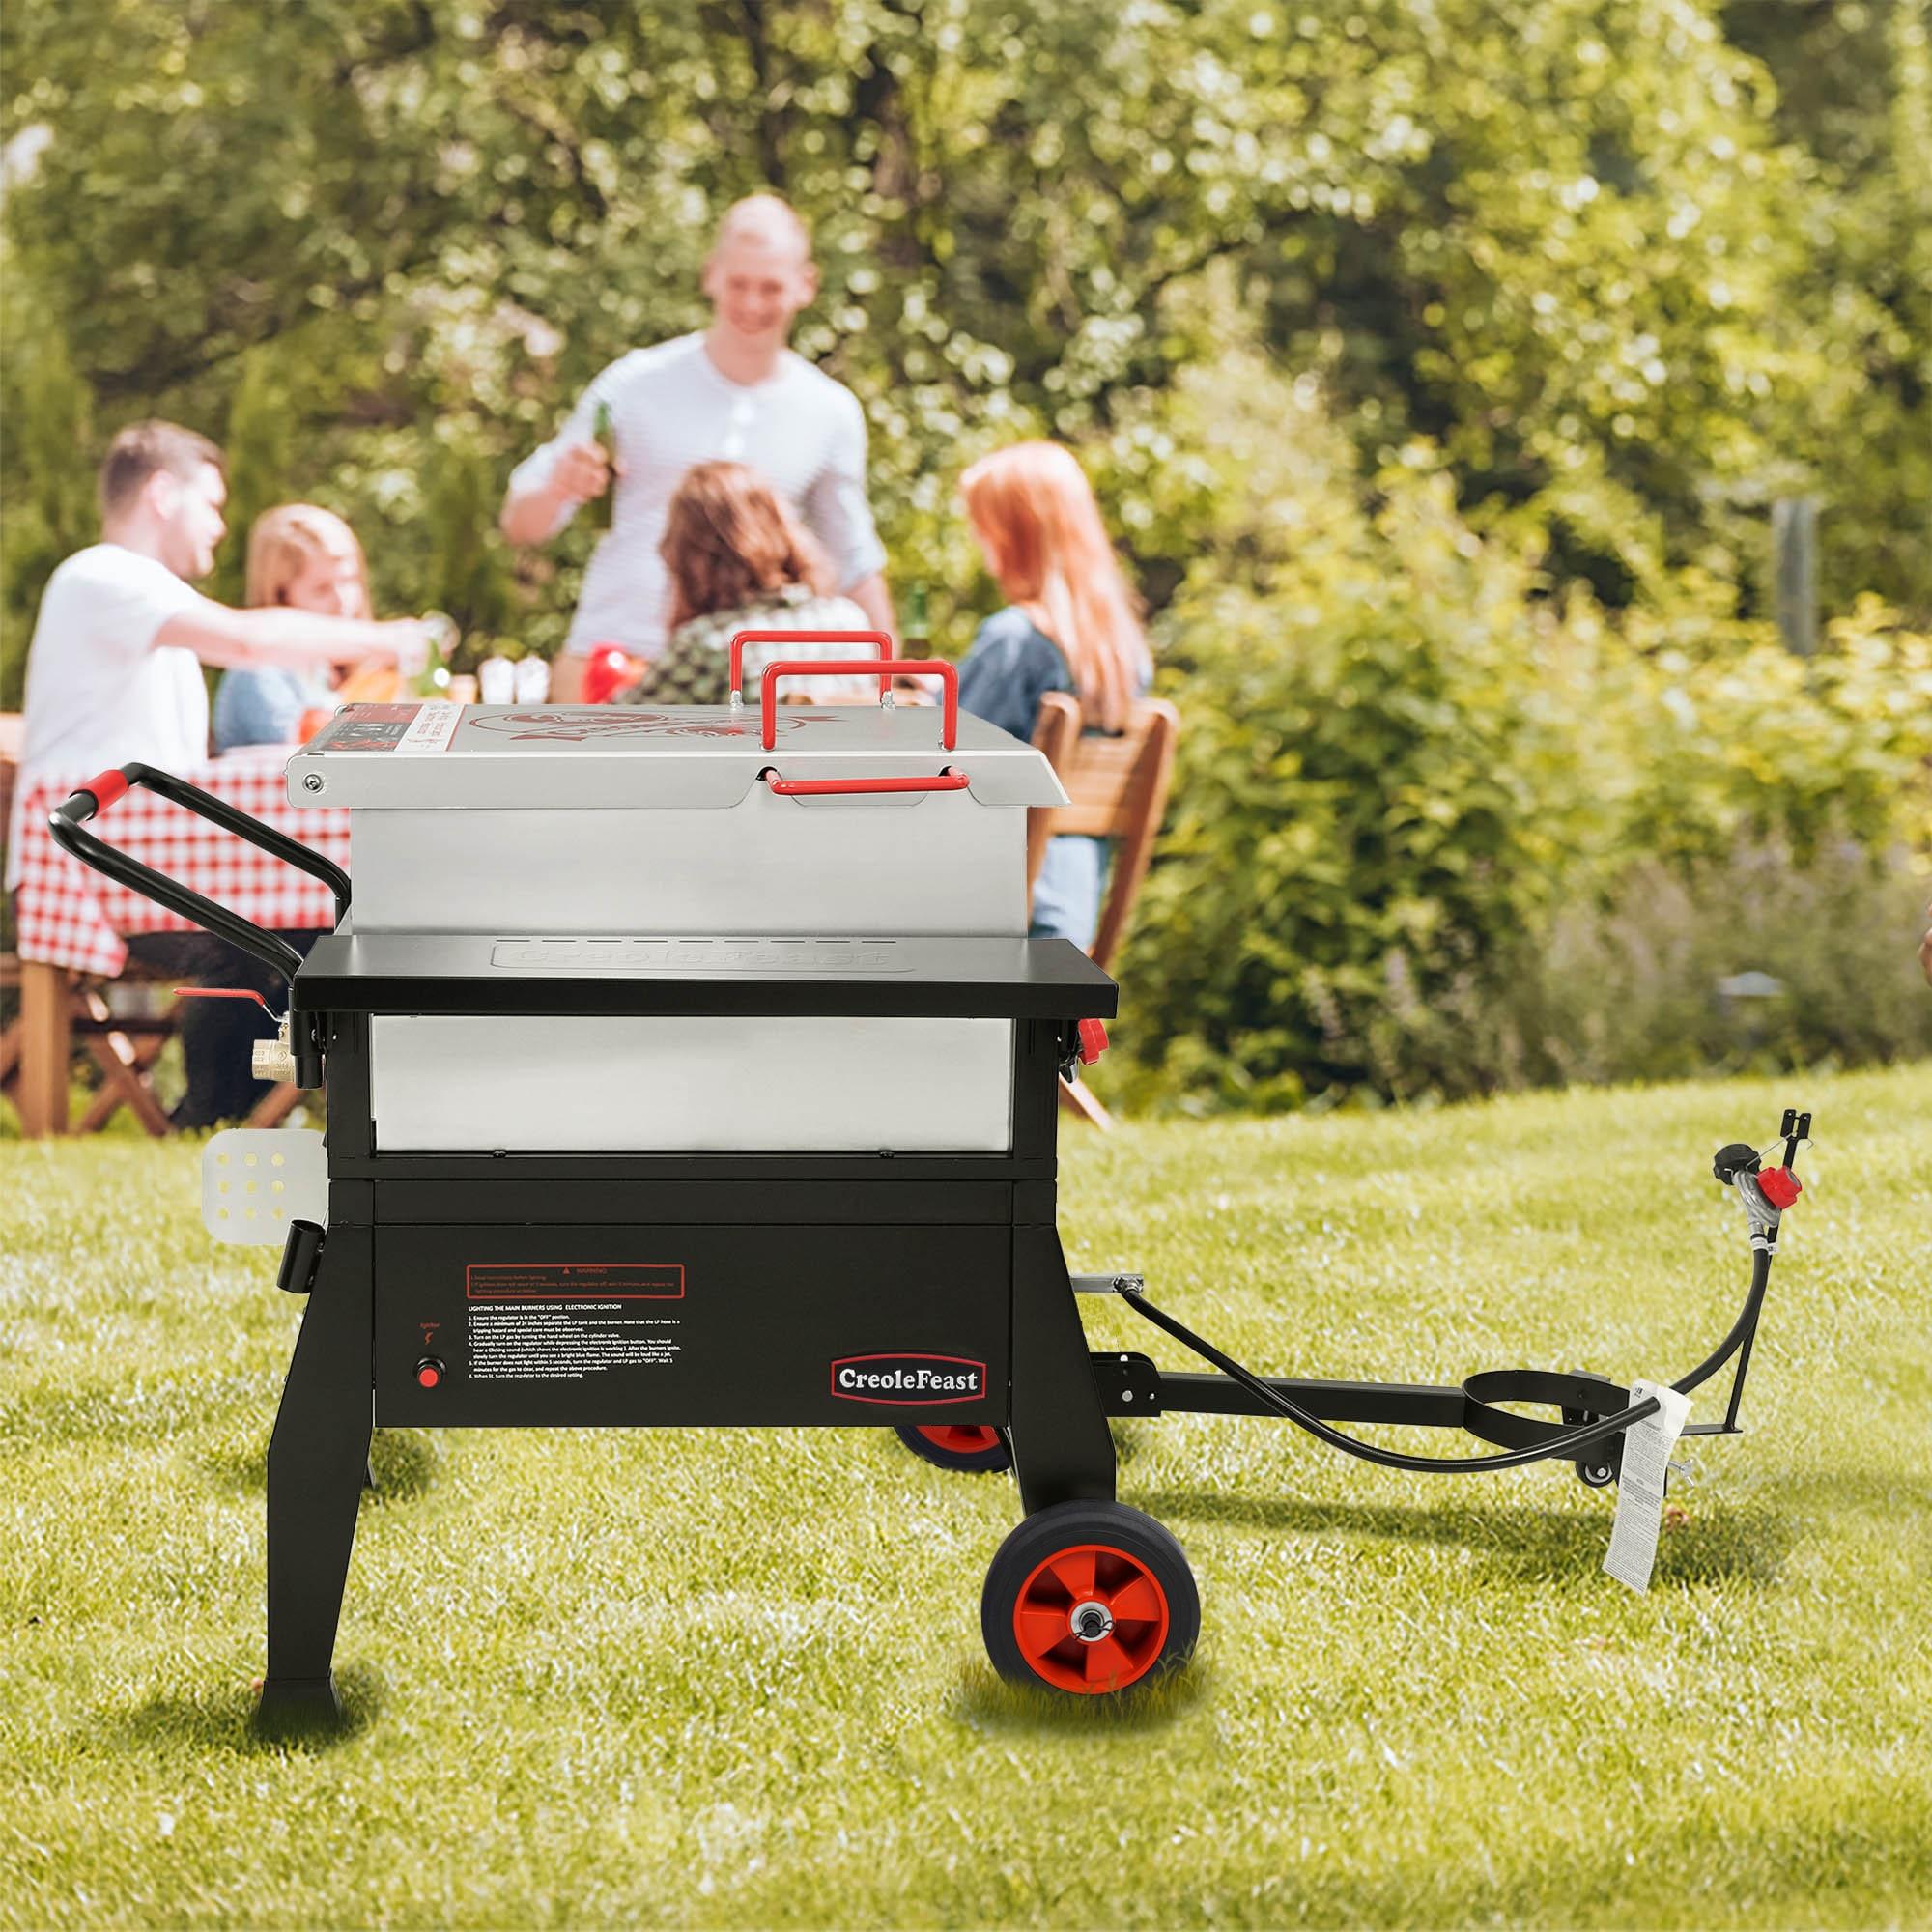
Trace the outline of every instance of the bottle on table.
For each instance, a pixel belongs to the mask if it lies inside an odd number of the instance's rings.
[[[442,611],[426,612],[425,625],[430,634],[428,653],[423,668],[411,682],[414,695],[426,698],[447,698],[452,674],[449,662],[459,639],[459,632],[455,621]]]
[[[929,659],[932,653],[927,606],[927,584],[923,581],[917,581],[910,586],[907,620],[902,629],[897,655],[910,660]]]

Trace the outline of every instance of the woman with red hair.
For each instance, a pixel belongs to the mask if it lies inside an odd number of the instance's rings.
[[[1015,444],[974,463],[961,479],[961,495],[973,532],[1009,605],[982,623],[960,668],[959,704],[1025,741],[1032,738],[1043,694],[1067,691],[1078,697],[1087,729],[1118,734],[1151,677],[1151,659],[1132,595],[1107,534],[1092,489],[1072,453],[1054,442],[1038,440]],[[1065,835],[1050,841],[1034,892],[1033,934],[1067,937],[1086,951],[1096,929],[1107,857],[1104,839]]]

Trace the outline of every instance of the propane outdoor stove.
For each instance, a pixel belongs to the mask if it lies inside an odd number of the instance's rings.
[[[1196,1585],[1179,1543],[1153,1519],[1117,1502],[1109,1416],[1181,1411],[1285,1416],[1329,1444],[1385,1465],[1467,1471],[1564,1460],[1593,1486],[1617,1480],[1627,1435],[1678,1399],[1587,1375],[1506,1369],[1442,1387],[1257,1377],[1151,1303],[1136,1273],[1069,1277],[1056,1230],[1057,1081],[1102,1048],[1116,986],[1069,943],[1026,938],[1025,811],[1065,798],[1037,752],[957,709],[950,666],[892,663],[882,635],[749,634],[735,644],[731,706],[675,709],[350,706],[288,765],[291,798],[351,810],[355,886],[327,860],[207,794],[142,764],[104,773],[53,814],[65,849],[285,973],[293,988],[276,1070],[327,1094],[327,1131],[219,1134],[204,1158],[204,1214],[218,1238],[281,1242],[280,1287],[308,1299],[268,1455],[268,1719],[335,1715],[331,1661],[372,1426],[885,1425],[944,1467],[1015,1470],[1023,1518],[990,1562],[981,1633],[1003,1675],[1074,1693],[1114,1693],[1186,1657],[1200,1631]],[[339,922],[307,956],[82,830],[131,785],[145,785],[329,882]],[[1742,1198],[1754,1256],[1744,1312],[1680,1393],[1737,1362],[1724,1420],[1688,1433],[1737,1434],[1739,1401],[1796,1153],[1810,1120],[1791,1113],[1778,1167],[1740,1144],[1719,1153],[1716,1174]],[[1075,1294],[1114,1293],[1217,1371],[1177,1375],[1141,1353],[1087,1350]],[[755,713],[737,700],[738,654],[749,641],[866,645],[879,661],[773,662]],[[1466,1431],[1498,1453],[1434,1460],[1361,1441],[1334,1424],[1408,1424]],[[779,706],[782,680],[859,670],[881,677],[881,706]],[[893,705],[892,678],[937,677],[941,708]]]

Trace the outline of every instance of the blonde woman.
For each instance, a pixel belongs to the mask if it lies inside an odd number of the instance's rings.
[[[1133,598],[1107,534],[1091,486],[1071,452],[1050,441],[1029,441],[1001,450],[971,466],[961,480],[961,494],[969,524],[1008,605],[982,623],[960,668],[960,706],[1025,740],[1031,739],[1045,692],[1068,692],[1078,697],[1087,730],[1113,733],[1124,728],[1132,703],[1151,679],[1151,660]],[[1051,840],[1035,888],[1033,934],[1067,937],[1086,951],[1096,928],[1107,860],[1106,842],[1098,838],[1066,835]]]
[[[249,534],[245,600],[249,607],[278,606],[326,615],[368,619],[372,613],[366,562],[362,549],[347,523],[330,511],[304,502],[267,509],[254,522]],[[214,748],[220,753],[242,746],[298,743],[304,713],[332,710],[339,700],[329,683],[327,667],[313,669],[249,668],[226,670],[216,689],[212,720]]]

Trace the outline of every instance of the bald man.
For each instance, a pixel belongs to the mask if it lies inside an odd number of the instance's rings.
[[[758,470],[803,517],[826,550],[839,589],[858,603],[877,627],[890,630],[894,619],[882,573],[885,558],[868,507],[866,487],[866,424],[856,396],[787,348],[792,322],[818,291],[805,225],[784,201],[762,193],[734,204],[722,221],[701,280],[713,316],[706,330],[629,353],[595,377],[556,435],[513,471],[499,524],[517,544],[545,543],[565,527],[580,505],[615,487],[611,527],[595,548],[562,655],[554,668],[553,697],[568,703],[581,693],[585,653],[608,642],[651,659],[666,636],[669,587],[658,550],[670,499],[687,469],[708,460],[739,461]],[[599,404],[609,407],[616,458],[615,477],[592,433]]]

